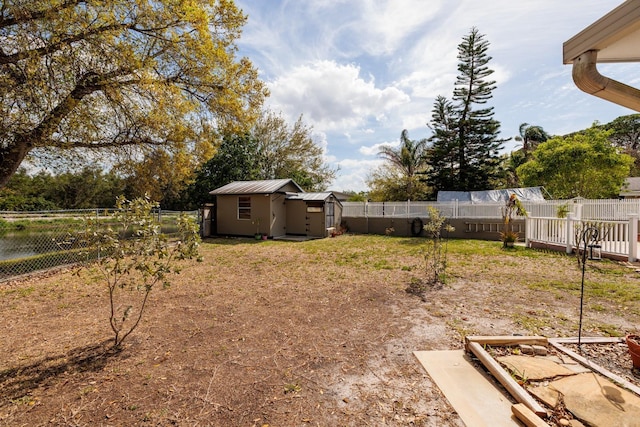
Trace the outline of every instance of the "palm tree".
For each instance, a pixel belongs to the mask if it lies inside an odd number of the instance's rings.
[[[423,139],[415,141],[410,139],[408,135],[408,131],[406,129],[402,131],[400,138],[401,143],[398,148],[386,145],[381,146],[378,154],[390,163],[392,166],[400,171],[406,181],[406,191],[409,199],[413,199],[414,193],[414,181],[418,173],[422,172],[426,164],[427,140]]]
[[[527,158],[529,151],[535,149],[537,145],[548,140],[550,136],[541,126],[531,125],[527,123],[522,123],[519,128],[519,136],[514,137],[516,141],[522,141],[523,145],[522,150]]]

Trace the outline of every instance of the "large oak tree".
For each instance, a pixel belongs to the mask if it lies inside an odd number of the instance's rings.
[[[0,4],[0,187],[4,186],[28,154],[40,148],[67,149],[121,149],[125,147],[156,146],[180,141],[189,147],[211,140],[209,129],[235,130],[251,124],[260,110],[266,91],[250,61],[236,57],[236,45],[246,18],[231,0],[35,0],[31,1],[5,0]]]

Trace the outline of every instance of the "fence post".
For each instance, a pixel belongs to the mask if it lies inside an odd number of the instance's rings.
[[[572,239],[572,232],[574,219],[574,215],[573,213],[569,213],[566,218],[566,230],[565,234],[566,242],[566,252],[567,254],[571,254],[573,250]]]
[[[368,208],[369,206],[368,201],[365,201],[364,204],[365,215],[366,229],[366,234],[369,234],[369,221]]]
[[[635,262],[638,258],[638,244],[637,240],[638,232],[638,214],[629,214],[629,234],[628,238],[629,244],[629,255],[628,262]]]
[[[526,216],[525,219],[525,247],[530,247],[529,244],[529,238],[531,227],[531,221],[530,217]]]

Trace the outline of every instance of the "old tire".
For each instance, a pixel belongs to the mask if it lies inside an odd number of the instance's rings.
[[[421,235],[424,226],[423,221],[419,218],[417,217],[412,221],[411,226],[411,232],[412,236],[417,237]]]

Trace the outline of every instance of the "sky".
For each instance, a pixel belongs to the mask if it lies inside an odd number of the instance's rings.
[[[271,93],[264,106],[283,115],[291,124],[302,115],[304,123],[312,127],[314,140],[324,148],[326,162],[338,172],[329,189],[336,191],[367,191],[366,178],[383,161],[378,154],[380,145],[398,146],[401,132],[406,129],[413,140],[431,137],[428,125],[435,99],[439,95],[451,98],[457,73],[457,47],[473,26],[489,41],[490,69],[497,86],[488,105],[494,107],[494,118],[501,122],[501,138],[516,137],[522,123],[541,126],[551,135],[561,135],[586,128],[595,122],[606,123],[620,116],[636,112],[579,91],[571,79],[571,65],[562,64],[562,44],[620,4],[623,0],[302,0],[235,0],[249,18],[238,44],[240,56],[246,56],[253,62]],[[601,74],[640,88],[640,63],[598,65]],[[518,142],[513,139],[505,144],[504,153],[517,149]]]

